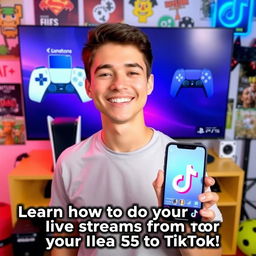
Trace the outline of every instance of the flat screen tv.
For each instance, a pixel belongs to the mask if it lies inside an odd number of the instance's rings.
[[[152,44],[153,56],[153,72],[155,79],[155,87],[153,92],[149,97],[144,111],[147,125],[161,131],[174,138],[223,138],[225,134],[225,126],[233,37],[233,31],[225,28],[147,28],[142,29],[148,36]],[[61,27],[33,26],[19,26],[19,34],[20,50],[23,85],[24,105],[25,109],[27,138],[32,140],[49,138],[46,119],[48,114],[53,117],[77,117],[81,114],[82,124],[82,138],[86,138],[101,128],[100,116],[93,103],[87,96],[83,87],[85,76],[81,55],[81,51],[87,39],[87,34],[91,27],[81,27],[77,26]]]

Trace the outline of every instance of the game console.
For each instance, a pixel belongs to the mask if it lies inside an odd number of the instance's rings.
[[[171,90],[170,88],[170,93],[172,97],[176,97],[178,94],[181,88],[203,88],[207,97],[211,97],[213,94],[213,79],[211,71],[207,69],[178,69],[174,74],[172,79]]]
[[[75,68],[71,68],[71,55],[50,55],[49,60],[50,68],[43,67],[39,67],[33,70],[30,77],[29,86],[29,90],[28,92],[30,100],[40,103],[43,99],[46,93],[76,93],[79,97],[82,102],[87,102],[91,100],[88,96],[86,92],[84,83],[86,76],[84,69],[79,67]]]

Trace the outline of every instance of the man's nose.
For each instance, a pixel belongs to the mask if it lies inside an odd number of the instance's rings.
[[[125,75],[123,74],[115,74],[114,78],[111,85],[111,89],[113,90],[117,89],[115,90],[119,90],[127,88],[127,79]]]

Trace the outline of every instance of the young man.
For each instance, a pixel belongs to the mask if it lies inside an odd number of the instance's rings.
[[[101,112],[102,130],[98,132],[79,144],[68,149],[59,158],[53,181],[51,205],[66,208],[66,204],[72,204],[76,207],[104,207],[108,205],[119,206],[125,210],[135,204],[149,208],[160,204],[163,179],[163,171],[164,161],[165,147],[172,139],[160,132],[146,126],[144,121],[143,108],[146,103],[147,97],[152,93],[154,82],[151,72],[152,56],[150,43],[145,35],[136,28],[125,24],[103,24],[90,32],[88,41],[83,51],[83,58],[87,75],[86,86],[87,93],[93,100],[96,107]],[[156,249],[147,249],[142,246],[136,249],[123,249],[118,247],[114,249],[85,249],[86,245],[82,244],[79,249],[78,256],[97,255],[125,256],[136,255],[197,255],[220,255],[220,249],[179,249],[160,247]],[[221,220],[221,215],[216,205],[218,198],[216,194],[208,191],[200,195],[200,200],[205,203],[201,214],[206,221]],[[75,250],[65,249],[54,249],[51,256],[77,255]],[[207,187],[213,184],[214,180],[209,177],[204,181]]]

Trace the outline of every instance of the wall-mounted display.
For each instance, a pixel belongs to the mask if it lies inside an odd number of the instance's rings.
[[[232,30],[226,29],[204,28],[151,28],[143,27],[142,30],[148,35],[152,45],[154,59],[152,72],[155,78],[155,89],[149,97],[145,110],[145,117],[147,125],[164,132],[174,138],[219,138],[224,137],[225,129],[229,80],[233,38]],[[87,95],[84,86],[85,73],[81,59],[82,48],[86,41],[90,27],[67,27],[21,26],[19,30],[24,93],[27,134],[29,139],[48,139],[48,135],[46,118],[48,114],[54,117],[62,117],[69,116],[73,117],[82,116],[82,137],[86,138],[101,128],[100,116],[93,103]],[[31,52],[37,52],[37,57],[32,56]]]

